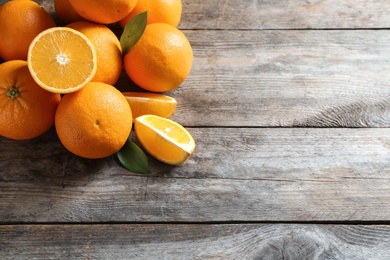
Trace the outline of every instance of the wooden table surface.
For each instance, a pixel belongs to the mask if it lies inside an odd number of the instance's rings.
[[[186,163],[177,167],[168,166],[150,158],[153,175],[148,176],[133,174],[121,167],[115,156],[99,160],[82,159],[67,152],[60,143],[53,129],[38,138],[28,141],[15,141],[0,137],[0,259],[287,259],[291,260],[320,259],[390,259],[390,0],[384,0],[202,0],[183,0],[183,16],[179,26],[188,37],[193,47],[194,63],[190,76],[178,89],[165,93],[178,100],[178,107],[172,119],[186,126],[197,142],[197,149]],[[137,89],[124,74],[116,86],[124,92]],[[37,1],[53,13],[53,1]]]

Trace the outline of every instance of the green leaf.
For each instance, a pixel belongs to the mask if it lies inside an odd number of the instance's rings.
[[[130,171],[135,172],[133,173],[147,174],[151,173],[149,166],[148,160],[145,154],[135,143],[130,140],[128,140],[125,144],[117,154],[119,160],[124,167]]]
[[[127,54],[134,45],[138,42],[142,35],[146,27],[147,23],[147,15],[148,11],[139,14],[135,16],[129,21],[125,27],[123,32],[120,38],[120,43],[122,48],[123,54],[123,55]]]

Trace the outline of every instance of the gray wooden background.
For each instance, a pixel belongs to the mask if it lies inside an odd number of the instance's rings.
[[[183,16],[179,26],[188,37],[194,49],[194,64],[190,75],[180,88],[166,94],[178,99],[178,107],[172,119],[186,126],[197,141],[197,148],[193,156],[182,166],[175,167],[164,165],[150,158],[153,176],[143,176],[130,173],[121,167],[115,157],[98,160],[85,160],[72,155],[63,148],[53,129],[35,140],[19,142],[0,137],[0,259],[287,259],[291,260],[322,259],[390,260],[390,0],[272,0],[183,0]],[[116,86],[123,91],[137,90],[124,74]],[[53,1],[37,1],[53,13]]]

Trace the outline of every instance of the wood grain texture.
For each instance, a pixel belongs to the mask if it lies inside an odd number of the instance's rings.
[[[67,152],[60,143],[53,129],[38,138],[28,141],[14,141],[0,137],[0,259],[246,259],[273,260],[278,259],[301,260],[388,260],[390,253],[390,186],[390,100],[390,2],[386,0],[297,0],[217,0],[213,1],[183,0],[183,15],[179,27],[188,37],[194,49],[194,65],[190,75],[180,88],[167,93],[178,100],[178,108],[172,119],[188,127],[197,142],[195,154],[182,166],[174,167],[162,164],[149,157],[153,175],[147,176],[133,174],[121,167],[115,156],[99,160],[82,159]],[[124,72],[117,86],[122,91],[138,90]],[[38,0],[40,4],[54,15],[54,0]],[[119,36],[121,32],[117,24],[109,25]]]
[[[178,99],[178,109],[173,118],[189,126],[236,126],[267,127],[271,126],[328,127],[388,127],[390,123],[390,104],[388,98],[390,91],[390,31],[370,31],[360,30],[348,31],[230,31],[186,31],[194,49],[194,64],[190,75],[180,88],[169,93]]]
[[[388,249],[390,245],[390,226],[367,226],[323,225],[271,224],[211,225],[121,225],[36,225],[0,226],[0,256],[1,260],[16,259],[145,259],[246,259],[269,260],[281,259],[298,260],[329,260],[344,259],[365,260],[369,259],[382,260],[388,260]]]
[[[210,30],[221,29],[305,29],[372,28],[389,28],[390,24],[390,3],[386,0],[346,0],[342,1],[334,0],[325,0],[321,1],[315,0],[218,0],[211,1],[194,0],[183,0],[183,12],[181,21],[179,25],[180,29],[206,29]],[[54,1],[50,0],[40,0],[39,3],[50,12],[54,14]],[[8,1],[6,0],[0,0],[0,4]]]
[[[192,29],[303,29],[344,28],[388,28],[390,25],[390,5],[389,1],[383,0],[359,0],[355,1],[347,0],[340,1],[336,0],[305,0],[237,0],[203,1],[183,0],[183,18],[180,24],[181,28]]]
[[[175,97],[179,102],[177,112],[172,118],[187,126],[213,126],[288,127],[292,126],[305,127],[388,127],[390,123],[390,104],[388,100],[390,86],[390,32],[386,30],[338,30],[334,31],[298,30],[184,30],[194,49],[195,58],[191,74],[179,89],[166,93]],[[380,6],[386,13],[389,9],[384,8],[388,2],[372,1],[336,4],[332,1],[322,1],[318,3],[313,1],[269,2],[264,1],[255,5],[268,5],[267,9],[257,8],[247,2],[237,4],[250,7],[255,10],[269,10],[271,4],[277,8],[284,8],[294,10],[293,5],[321,5],[330,6],[340,11],[340,5],[346,5],[350,8],[369,10],[374,7],[375,13]],[[223,5],[232,6],[236,3],[214,1],[208,4],[196,2],[184,3],[184,9],[196,12],[197,8],[206,8],[215,12],[221,10],[210,5]],[[122,90],[132,90],[134,86],[125,74],[116,86]],[[53,12],[53,1],[44,1],[43,5]],[[187,17],[197,17],[189,13]]]
[[[0,220],[2,224],[20,222],[71,222],[152,222],[267,221],[383,221],[390,216],[390,195],[388,182],[390,176],[389,137],[387,129],[329,129],[279,128],[275,129],[215,128],[190,128],[199,145],[195,153],[182,167],[171,167],[151,160],[153,176],[140,176],[132,174],[120,167],[115,157],[99,160],[85,160],[69,154],[59,143],[52,131],[42,137],[28,142],[17,142],[0,138]]]

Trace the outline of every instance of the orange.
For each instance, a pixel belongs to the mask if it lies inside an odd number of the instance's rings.
[[[119,21],[128,15],[132,11],[136,4],[137,0],[103,0],[105,1],[97,0],[68,0],[76,12],[81,16],[87,20],[103,24],[110,24]]]
[[[97,55],[97,70],[95,75],[92,81],[102,82],[113,85],[117,82],[119,78],[122,71],[122,67],[123,63],[122,58],[122,51],[121,46],[119,40],[115,34],[108,27],[104,25],[86,21],[81,21],[73,23],[66,26],[76,30],[84,34],[93,44],[95,48]]]
[[[61,99],[60,95],[48,92],[38,86],[30,75],[26,61],[17,60],[13,60],[0,64],[0,135],[11,139],[20,140],[30,139],[38,136],[44,133],[53,125],[55,112],[57,106]]]
[[[148,11],[148,24],[153,23],[165,23],[170,24],[174,26],[178,26],[181,18],[182,10],[182,0],[138,0],[136,5],[132,11],[123,19],[119,22],[122,28],[124,28],[131,18],[138,14]]]
[[[54,4],[55,12],[57,16],[63,23],[67,24],[78,21],[85,20],[73,9],[74,8],[70,5],[69,0],[54,0]]]
[[[181,125],[171,120],[153,115],[145,115],[135,119],[134,127],[137,138],[148,153],[157,159],[167,164],[178,165],[186,161],[193,152],[194,152],[196,145],[194,140],[190,133]]]
[[[132,126],[132,118],[130,106],[121,92],[114,87],[105,83],[95,82],[91,82],[79,91],[64,95],[58,107],[55,117],[55,125],[58,136],[63,145],[71,152],[81,157],[93,159],[107,157],[117,152],[125,143],[129,137]]]
[[[142,88],[154,92],[165,92],[177,88],[186,79],[190,72],[193,60],[193,53],[190,43],[184,34],[178,29],[171,25],[161,23],[147,24],[145,31],[140,39],[130,50],[124,57],[124,66],[127,73],[133,82]]]
[[[96,51],[91,41],[83,34],[73,29],[65,27],[55,27],[44,31],[37,36],[32,42],[29,48],[28,55],[28,66],[34,80],[43,88],[49,91],[62,94],[77,91],[93,79],[97,69],[97,58]]]
[[[161,117],[168,118],[173,114],[175,110],[177,105],[177,101],[173,98],[165,95],[156,93],[140,92],[122,92],[130,105],[132,112],[133,120],[138,117],[143,115],[150,114],[157,115]]]
[[[23,1],[9,1],[0,6],[0,58],[5,61],[10,60],[26,60],[29,45],[34,38],[41,32],[46,29],[56,26],[55,22],[51,15],[35,2],[28,0]]]

